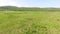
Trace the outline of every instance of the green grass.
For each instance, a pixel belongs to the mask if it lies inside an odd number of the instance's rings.
[[[52,12],[46,12],[38,11],[36,12],[32,11],[34,12],[30,11],[22,11],[24,12],[20,11],[21,12],[17,11],[18,12],[14,11],[8,11],[10,12],[5,11],[1,12],[3,11],[0,11],[0,34],[60,34],[60,12],[58,11],[54,12],[50,11]]]

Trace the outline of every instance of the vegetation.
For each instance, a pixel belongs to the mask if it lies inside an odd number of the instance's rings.
[[[44,10],[41,9],[37,11],[36,10],[32,11],[31,12],[31,8],[30,10],[25,9],[27,10],[22,10],[22,12],[19,8],[20,11],[13,11],[11,10],[10,12],[10,9],[8,10],[5,9],[4,11],[0,11],[0,34],[60,34],[60,14],[59,10],[48,10],[44,9]],[[11,8],[11,7],[10,6],[10,8]]]
[[[60,11],[60,8],[45,8],[33,7],[22,7],[10,6],[1,6],[0,9],[0,11],[52,11],[50,10],[55,11]]]

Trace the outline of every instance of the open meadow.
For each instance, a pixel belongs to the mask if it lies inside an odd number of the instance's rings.
[[[54,11],[45,11],[47,12],[41,11],[0,11],[0,34],[60,34],[60,12],[58,11],[52,12]]]

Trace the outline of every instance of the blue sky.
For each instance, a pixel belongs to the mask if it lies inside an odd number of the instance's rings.
[[[21,7],[58,7],[59,9],[60,5],[60,0],[0,0],[0,6],[4,6],[8,5]]]

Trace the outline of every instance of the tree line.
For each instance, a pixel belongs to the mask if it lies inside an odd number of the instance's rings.
[[[49,11],[54,10],[60,10],[60,9],[54,8],[44,8],[32,7],[22,7],[10,6],[0,6],[0,11],[43,11],[47,10],[45,11],[51,10]]]

